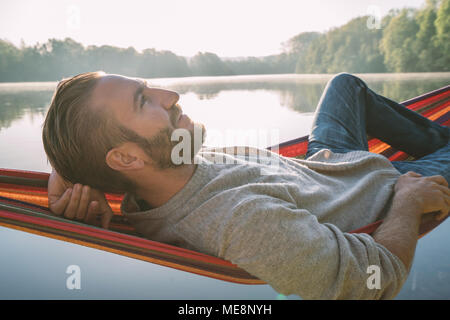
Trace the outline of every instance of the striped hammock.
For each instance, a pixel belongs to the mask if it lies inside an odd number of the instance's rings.
[[[114,213],[109,230],[62,218],[51,213],[48,208],[47,189],[48,173],[6,169],[0,169],[0,226],[5,227],[106,251],[172,268],[226,281],[245,284],[263,284],[264,282],[229,262],[222,259],[197,252],[153,241],[140,237],[121,214],[120,205],[123,195],[111,194],[105,195]],[[404,102],[403,105],[442,125],[450,126],[450,85],[437,90]],[[384,155],[392,161],[409,160],[415,159],[374,138],[368,137],[369,151]],[[282,156],[303,158],[307,150],[308,137],[304,136],[279,145],[277,150]],[[421,237],[441,223],[431,217],[422,221],[420,232]],[[383,221],[378,221],[369,225],[351,232],[358,233],[372,233]]]

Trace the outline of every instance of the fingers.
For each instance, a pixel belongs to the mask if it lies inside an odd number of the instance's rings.
[[[445,210],[447,211],[442,211],[441,209],[440,213],[436,216],[436,220],[440,221],[447,217],[449,213],[449,209]]]
[[[65,211],[64,212],[64,217],[69,219],[73,219],[76,215],[78,209],[81,196],[82,186],[79,184],[75,184],[71,195],[69,203]]]
[[[447,181],[443,176],[439,175],[433,175],[435,176],[430,176],[426,178],[430,180],[431,180],[439,184],[447,187],[448,188],[449,186]]]
[[[96,220],[97,214],[99,211],[98,201],[93,201],[89,204],[87,213],[85,217],[84,222],[88,224],[95,224]]]
[[[449,196],[450,196],[450,188],[447,187],[442,185],[438,185],[437,187],[444,195]]]
[[[412,171],[409,171],[405,174],[411,176],[421,177],[422,175],[416,172]]]
[[[62,215],[68,204],[71,198],[72,192],[73,192],[72,188],[68,188],[59,199],[58,199],[54,197],[49,197],[49,207],[51,211],[58,215]]]
[[[71,188],[67,189],[60,198],[54,197],[49,197],[49,208],[55,213],[59,215],[63,214],[66,219],[75,219],[90,224],[100,226],[106,229],[108,229],[113,216],[114,215],[103,193],[86,185],[76,184]],[[98,215],[101,215],[101,221],[97,221]]]
[[[86,185],[82,187],[80,193],[81,191],[80,199],[77,211],[76,212],[75,218],[78,220],[83,220],[86,214],[87,214],[89,202],[90,194],[90,190],[89,186]]]
[[[113,214],[112,210],[109,208],[102,216],[102,227],[106,229],[108,229],[110,224],[111,219],[112,221]]]
[[[89,205],[87,214],[83,222],[90,224],[99,226],[99,223],[97,222],[97,218],[100,214],[101,216],[100,226],[108,230],[111,220],[114,215],[109,205],[106,201],[93,201]]]
[[[444,207],[436,217],[436,220],[440,221],[447,217],[450,211],[450,194],[446,193],[445,193],[443,197],[443,201],[444,203],[443,205]],[[446,188],[447,190],[450,188]],[[444,188],[446,187],[441,187]]]
[[[100,203],[99,202],[101,212],[102,214],[101,226],[106,229],[110,228],[109,227],[110,222],[113,216],[113,213],[111,208],[107,202],[105,198],[104,197]]]

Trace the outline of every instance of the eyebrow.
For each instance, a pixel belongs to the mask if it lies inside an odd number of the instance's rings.
[[[136,79],[140,84],[134,93],[133,98],[133,109],[134,111],[138,110],[139,107],[138,106],[139,98],[142,93],[144,89],[147,85],[147,81],[145,80],[140,79]]]

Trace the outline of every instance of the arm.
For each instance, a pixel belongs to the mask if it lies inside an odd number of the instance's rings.
[[[217,255],[235,264],[268,283],[277,291],[286,295],[295,294],[305,299],[392,299],[400,290],[407,277],[407,272],[401,260],[367,234],[352,234],[343,232],[333,224],[319,222],[316,217],[306,210],[299,208],[294,204],[270,197],[264,196],[251,199],[234,207],[232,215],[224,214],[221,226],[210,226],[215,232],[201,241],[215,247],[217,242],[218,250]],[[368,288],[367,281],[370,275],[367,270],[370,265],[380,266],[381,286],[378,290]],[[201,234],[202,238],[208,234]]]
[[[422,177],[418,174],[411,172],[399,177],[394,188],[394,197],[388,215],[373,236],[365,234],[351,234],[343,232],[333,225],[326,223],[319,223],[315,216],[293,204],[272,198],[254,198],[235,207],[226,227],[220,232],[213,233],[221,240],[218,255],[232,262],[269,283],[278,291],[284,294],[297,294],[307,299],[388,299],[396,296],[406,280],[416,246],[421,218],[428,212],[441,211],[440,218],[444,218],[448,214],[450,203],[450,192],[446,181],[442,176]],[[366,282],[369,276],[367,270],[370,265],[380,266],[381,280],[380,289],[369,289]],[[215,227],[216,231],[222,229]]]
[[[423,214],[434,211],[441,211],[437,219],[442,219],[449,213],[450,197],[450,192],[446,180],[440,176],[424,177],[411,171],[400,177],[395,187],[392,205],[383,222],[373,235],[374,240],[385,247],[399,258],[404,264],[409,272],[412,263],[419,233],[419,228]]]
[[[373,235],[374,240],[385,247],[399,258],[404,264],[407,270],[409,271],[411,266],[418,238],[418,234],[420,222],[420,209],[411,202],[406,197],[394,196],[392,206],[383,222]]]

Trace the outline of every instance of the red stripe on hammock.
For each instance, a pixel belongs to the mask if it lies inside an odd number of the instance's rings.
[[[6,211],[0,209],[0,217],[8,218],[13,220],[26,222],[38,225],[49,227],[55,229],[67,231],[82,235],[85,235],[91,238],[97,238],[136,246],[144,249],[157,251],[179,256],[186,258],[218,265],[229,266],[234,266],[231,262],[211,256],[200,253],[194,251],[165,244],[138,237],[116,233],[104,229],[87,226],[75,225],[68,223],[37,217],[28,216],[26,215],[20,215]]]
[[[408,108],[414,111],[418,112],[417,110],[425,106],[431,105],[433,103],[437,101],[442,100],[450,96],[450,90],[441,93],[435,96],[432,96],[423,100],[418,101],[412,104],[405,106]]]
[[[446,108],[450,105],[450,100],[448,101],[447,101],[441,105],[438,106],[432,109],[426,111],[420,114],[425,117],[428,118],[432,115]]]
[[[0,169],[0,174],[15,177],[25,177],[33,179],[46,180],[48,180],[48,178],[50,174],[49,173],[32,171],[15,169]]]

